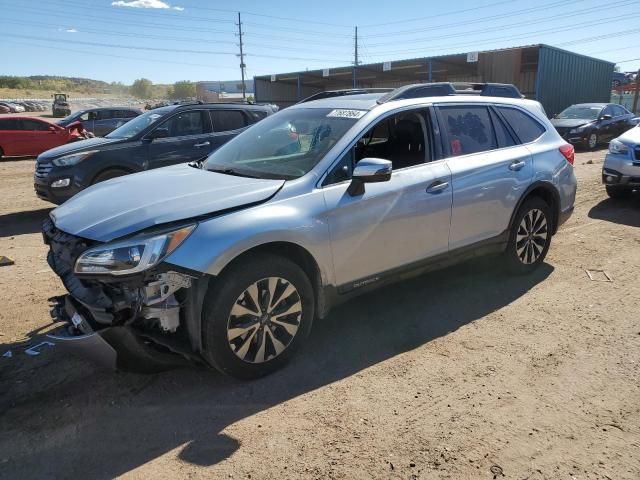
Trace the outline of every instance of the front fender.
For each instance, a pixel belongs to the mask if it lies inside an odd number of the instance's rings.
[[[329,229],[326,219],[323,196],[319,189],[310,193],[278,201],[273,201],[203,221],[182,245],[165,260],[167,263],[216,276],[233,260],[251,249],[274,242],[285,242],[297,245],[305,249],[315,260],[319,268],[323,285],[332,284],[334,276],[331,257]]]

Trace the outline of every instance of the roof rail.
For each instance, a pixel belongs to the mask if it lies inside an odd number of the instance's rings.
[[[456,88],[452,82],[435,82],[433,83],[413,84],[400,87],[392,91],[380,98],[377,102],[380,104],[396,100],[417,98],[439,96],[462,95],[475,95],[514,98],[525,98],[513,84],[483,83],[474,83],[454,84],[461,88]]]
[[[301,100],[296,103],[304,103],[315,100],[344,96],[364,94],[371,93],[382,93],[391,92],[395,89],[391,88],[352,88],[348,89],[333,90],[318,92],[306,98]]]

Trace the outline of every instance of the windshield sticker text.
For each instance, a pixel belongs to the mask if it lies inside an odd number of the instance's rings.
[[[354,119],[358,119],[365,115],[367,111],[361,110],[336,109],[327,114],[327,117],[350,118]]]

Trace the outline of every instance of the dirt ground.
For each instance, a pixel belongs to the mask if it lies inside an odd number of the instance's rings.
[[[344,305],[316,325],[307,346],[285,370],[255,382],[239,382],[205,369],[183,369],[152,375],[107,372],[46,345],[37,357],[25,354],[26,346],[38,344],[49,321],[47,298],[64,291],[48,267],[38,225],[52,206],[35,198],[31,181],[34,160],[0,162],[0,253],[16,260],[13,266],[0,267],[0,355],[11,350],[12,357],[0,356],[0,478],[126,478],[361,479],[377,478],[422,479],[510,478],[517,479],[639,479],[640,469],[640,197],[621,202],[607,199],[599,178],[604,151],[577,154],[576,165],[579,187],[575,214],[554,238],[546,264],[534,275],[515,279],[495,270],[493,259],[478,260],[392,286]],[[605,269],[613,281],[590,281],[584,269]]]

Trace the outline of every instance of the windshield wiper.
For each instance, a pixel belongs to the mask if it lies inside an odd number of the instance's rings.
[[[242,177],[253,178],[262,178],[262,177],[250,174],[244,173],[242,173],[236,170],[229,168],[218,168],[220,169],[213,168],[209,168],[208,171],[230,175]]]

